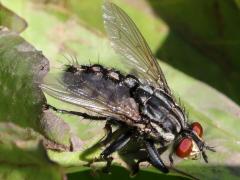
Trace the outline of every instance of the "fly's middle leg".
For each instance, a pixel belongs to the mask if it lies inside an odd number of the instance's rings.
[[[120,128],[118,129],[112,133],[115,138],[103,151],[100,155],[100,157],[94,159],[85,166],[89,166],[87,167],[91,166],[93,163],[98,162],[103,162],[103,161],[107,162],[106,166],[103,168],[103,172],[108,173],[110,172],[110,169],[113,158],[112,159],[111,154],[121,149],[129,142],[132,135],[132,132],[128,131],[122,132],[124,133],[118,134],[118,133],[122,131],[122,129]],[[116,134],[118,135],[116,136],[115,136]]]
[[[112,124],[108,121],[106,121],[106,123],[104,127],[105,132],[105,136],[102,138],[101,143],[102,145],[106,145],[110,142],[112,138],[112,133],[113,135],[112,130]]]
[[[99,157],[107,161],[107,164],[105,168],[104,169],[105,172],[109,172],[110,170],[111,163],[113,159],[110,155],[115,152],[123,148],[130,140],[132,135],[132,131],[128,131],[124,133],[119,135],[106,149],[102,152],[100,156],[102,157]]]
[[[119,120],[112,117],[106,117],[106,123],[104,127],[105,132],[105,136],[102,139],[101,144],[103,145],[107,145],[112,139],[114,135],[114,134],[118,134],[119,131],[121,131],[121,127],[124,126]],[[116,131],[112,132],[112,126],[116,126],[119,127]]]

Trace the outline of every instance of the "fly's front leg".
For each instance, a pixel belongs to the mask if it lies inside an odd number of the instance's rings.
[[[145,144],[148,155],[149,160],[152,165],[160,170],[164,173],[168,173],[169,171],[167,167],[166,167],[161,159],[156,147],[155,146],[153,142],[148,140],[145,140]]]
[[[127,160],[129,160],[131,161],[126,161],[125,159],[126,164],[127,163],[131,169],[131,175],[133,176],[137,174],[140,168],[138,167],[140,167],[140,163],[145,162],[151,162],[149,156],[149,155],[147,151],[142,149],[143,150],[133,151],[134,152],[124,154],[124,156],[125,156]],[[167,150],[167,147],[161,147],[157,149],[157,151],[160,155],[161,154]],[[132,161],[130,160],[133,159],[134,161]],[[136,161],[134,160],[138,160]]]
[[[172,152],[174,151],[170,152],[169,156],[170,166],[173,166],[174,161],[173,160],[173,156],[174,152]]]

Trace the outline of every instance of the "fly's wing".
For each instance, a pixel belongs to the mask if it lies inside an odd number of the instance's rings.
[[[122,59],[123,63],[128,64],[132,67],[135,67],[133,74],[143,80],[145,79],[154,85],[163,89],[170,94],[170,91],[163,73],[158,63],[152,53],[146,41],[140,32],[137,27],[127,14],[120,8],[114,4],[110,2],[106,1],[103,6],[103,10],[104,14],[103,15],[105,27],[109,38],[111,42],[111,44],[115,51],[122,55],[125,59]]]
[[[41,85],[41,88],[49,95],[58,99],[75,105],[86,110],[94,113],[98,115],[109,117],[113,117],[117,119],[122,120],[126,119],[134,121],[139,120],[140,118],[138,107],[134,100],[130,96],[128,87],[117,83],[109,79],[103,77],[103,74],[99,73],[90,73],[81,69],[77,73],[67,72],[62,72],[63,74],[56,76],[51,80],[52,77],[46,78],[45,83]]]

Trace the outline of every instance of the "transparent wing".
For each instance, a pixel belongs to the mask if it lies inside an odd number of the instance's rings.
[[[141,79],[145,79],[154,85],[160,87],[166,91],[170,93],[170,90],[167,83],[163,73],[158,63],[152,53],[146,41],[140,32],[137,27],[127,14],[120,8],[114,4],[106,1],[103,6],[103,10],[104,14],[103,15],[105,27],[107,33],[112,45],[116,52],[120,54],[125,58],[121,60],[125,63],[130,65],[135,68],[133,72],[135,75]]]
[[[120,120],[124,120],[126,119],[134,121],[139,120],[140,118],[137,105],[133,99],[130,96],[128,87],[116,83],[108,79],[104,78],[98,74],[94,74],[80,71],[76,74],[69,72],[65,72],[60,76],[54,76],[48,75],[41,87],[45,93],[60,100],[73,104],[88,111],[104,116],[113,117]]]

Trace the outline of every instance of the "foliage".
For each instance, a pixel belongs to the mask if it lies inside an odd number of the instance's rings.
[[[52,1],[2,0],[4,5],[23,17],[28,22],[28,28],[20,34],[36,48],[35,49],[16,34],[0,31],[0,98],[0,152],[4,156],[0,156],[0,179],[20,179],[29,178],[59,179],[69,172],[68,179],[84,178],[89,172],[84,165],[99,155],[101,149],[94,146],[104,135],[103,127],[105,123],[83,121],[77,117],[65,115],[59,115],[64,121],[49,112],[42,112],[42,105],[45,101],[37,86],[33,85],[40,81],[47,70],[47,64],[44,57],[38,49],[50,60],[50,75],[58,72],[63,64],[67,62],[66,57],[76,56],[81,64],[98,62],[124,70],[124,65],[119,64],[119,58],[112,50],[104,34],[101,15],[101,1],[95,0],[83,0],[80,4],[78,0],[62,1]],[[216,147],[217,153],[209,153],[209,164],[204,164],[202,160],[194,161],[188,160],[177,163],[176,167],[202,179],[238,179],[240,175],[238,171],[239,167],[240,149],[239,143],[240,135],[239,131],[240,107],[220,92],[192,77],[196,77],[206,82],[225,93],[238,102],[239,84],[233,82],[239,80],[239,73],[238,49],[239,40],[238,33],[239,7],[234,1],[213,1],[193,3],[179,0],[171,1],[151,1],[147,2],[125,1],[116,0],[117,4],[129,14],[140,28],[155,53],[167,63],[159,62],[172,89],[177,97],[181,97],[182,102],[186,108],[192,121],[200,121],[204,128],[204,137],[209,144]],[[143,170],[135,178],[158,178],[179,179],[179,177],[163,175],[151,167]],[[126,166],[121,157],[115,153],[115,165],[111,178],[119,178],[122,173],[128,179],[128,173],[118,166]],[[48,102],[62,108],[75,108],[51,98],[47,97]],[[94,175],[105,179],[109,177],[95,172]],[[103,163],[94,163],[92,168],[102,167]],[[1,20],[5,16],[0,13]],[[230,68],[224,65],[230,63]],[[184,71],[187,75],[178,70]]]

